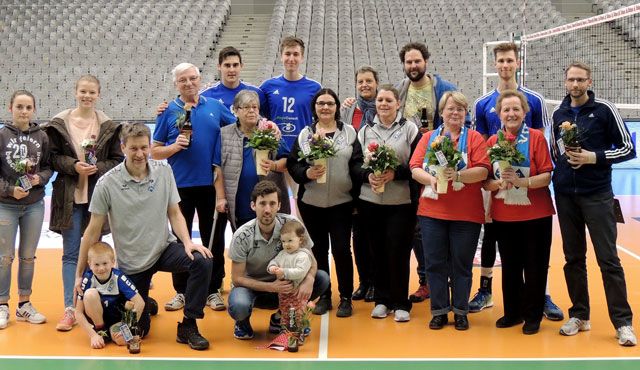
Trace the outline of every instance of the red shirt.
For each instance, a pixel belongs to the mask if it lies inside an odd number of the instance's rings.
[[[363,117],[363,112],[357,107],[356,107],[353,114],[352,121],[352,125],[356,131],[359,131],[359,129],[361,125]]]
[[[528,189],[527,196],[531,202],[530,206],[515,205],[505,205],[503,199],[496,199],[495,195],[497,191],[492,192],[491,214],[492,218],[498,221],[523,221],[537,219],[553,215],[555,212],[551,198],[549,187],[547,186],[542,188]],[[529,130],[530,177],[534,176],[538,174],[552,171],[553,167],[547,143],[542,132],[538,130]],[[488,147],[493,146],[497,140],[497,135],[492,135],[487,142]]]
[[[417,215],[426,216],[438,219],[458,221],[466,221],[478,223],[484,223],[485,219],[483,201],[481,190],[482,185],[482,181],[475,183],[465,183],[463,188],[459,191],[454,191],[449,181],[448,190],[446,194],[438,194],[438,199],[436,200],[430,198],[420,197]],[[467,168],[480,167],[490,170],[490,165],[487,153],[487,146],[482,136],[477,132],[473,130],[468,130],[467,139],[467,151],[468,159]],[[437,131],[430,131],[422,137],[415,150],[409,164],[411,169],[423,167],[424,158],[427,150],[427,146],[431,136]]]

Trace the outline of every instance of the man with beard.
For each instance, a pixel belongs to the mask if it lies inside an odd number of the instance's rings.
[[[592,83],[590,67],[580,62],[572,62],[565,71],[565,87],[568,94],[553,113],[553,126],[551,139],[552,155],[556,166],[552,178],[565,258],[564,274],[572,305],[569,309],[569,319],[560,329],[560,335],[571,336],[591,329],[586,259],[587,248],[585,226],[588,229],[602,277],[610,320],[614,326],[619,344],[623,346],[635,346],[638,342],[632,326],[632,311],[628,301],[624,272],[619,259],[616,245],[617,233],[612,186],[612,165],[634,158],[636,153],[630,134],[618,111],[611,102],[595,97],[594,91],[589,90]],[[575,130],[579,142],[569,142],[566,132]]]
[[[278,293],[289,293],[296,292],[291,281],[279,280],[267,271],[268,263],[283,249],[279,231],[287,221],[297,220],[294,216],[278,213],[280,206],[280,195],[278,187],[272,181],[264,180],[256,184],[251,195],[251,207],[256,213],[256,219],[249,221],[236,230],[232,239],[228,255],[232,262],[231,277],[233,285],[228,302],[230,316],[235,320],[234,337],[243,340],[253,338],[254,332],[250,323],[250,319],[253,307],[272,309],[278,308]],[[314,299],[326,291],[329,283],[328,273],[317,269],[315,258],[308,273],[297,289],[298,298],[302,300]],[[280,315],[277,311],[270,317],[269,332],[276,333],[281,331]],[[305,248],[311,248],[314,244],[305,230]]]
[[[403,46],[399,53],[400,59],[403,64],[403,68],[407,77],[395,85],[400,94],[400,110],[406,119],[414,122],[420,128],[423,133],[427,130],[431,130],[439,126],[442,122],[437,107],[441,97],[445,92],[450,91],[457,90],[457,87],[452,83],[443,79],[439,75],[426,73],[426,70],[430,54],[426,45],[422,43],[413,42]],[[423,128],[421,122],[425,117],[427,121],[427,127]]]

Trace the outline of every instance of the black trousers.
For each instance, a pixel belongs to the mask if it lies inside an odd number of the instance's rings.
[[[193,252],[194,259],[192,260],[187,256],[182,243],[174,242],[169,244],[156,263],[150,268],[145,271],[134,274],[128,274],[129,279],[134,283],[139,293],[146,302],[149,294],[149,288],[152,277],[157,271],[162,271],[176,273],[186,273],[187,279],[185,293],[185,299],[184,316],[188,318],[199,319],[204,317],[204,313],[203,309],[206,304],[207,294],[207,289],[211,275],[212,265],[212,259],[203,257],[199,252]],[[139,320],[139,327],[143,336],[149,333],[151,324],[149,311],[149,307],[147,304]]]
[[[312,250],[317,261],[318,269],[329,273],[329,246],[335,263],[338,285],[338,290],[341,298],[351,298],[353,291],[353,262],[350,243],[352,220],[352,211],[353,207],[351,202],[325,208],[313,206],[298,200],[298,209],[314,245]],[[331,296],[331,285],[324,294]]]
[[[493,221],[495,228],[502,264],[502,286],[504,306],[504,315],[512,321],[521,318],[528,322],[540,322],[542,319],[552,236],[552,216],[532,220],[511,222]]]
[[[209,247],[214,216],[216,195],[213,186],[200,186],[194,187],[177,188],[181,199],[179,205],[186,222],[189,234],[192,234],[193,220],[196,210],[198,214],[199,226],[202,243],[205,247]],[[225,245],[224,234],[226,227],[226,214],[220,212],[216,225],[215,237],[213,241],[211,251],[213,255],[213,265],[212,274],[208,288],[208,294],[215,293],[221,287],[223,279],[225,275],[224,268],[224,247]],[[188,277],[188,272],[172,273],[172,280],[175,291],[179,293],[185,293]]]
[[[408,298],[410,261],[412,245],[412,239],[414,235],[416,220],[416,208],[410,204],[402,205],[380,205],[361,200],[359,207],[365,227],[367,238],[372,250],[374,262],[374,268],[375,304],[383,304],[392,310],[399,309],[410,311],[412,305]]]
[[[365,234],[368,232],[362,220],[363,219],[360,209],[353,215],[353,223],[352,227],[353,239],[353,250],[354,258],[359,278],[360,284],[368,287],[373,286],[373,256]]]
[[[481,267],[488,268],[493,268],[495,263],[496,257],[496,241],[497,243],[496,227],[494,223],[484,223],[484,232],[481,250]]]

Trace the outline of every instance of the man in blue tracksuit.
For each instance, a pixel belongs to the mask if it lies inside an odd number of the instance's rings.
[[[619,113],[613,104],[605,100],[597,99],[589,88],[592,84],[590,67],[580,62],[573,62],[565,71],[565,84],[568,94],[553,114],[552,152],[556,167],[553,176],[554,191],[566,262],[564,268],[566,282],[572,306],[569,310],[569,320],[560,328],[560,334],[570,336],[590,329],[590,314],[586,262],[586,246],[585,224],[588,228],[602,276],[609,315],[616,330],[616,337],[620,345],[633,346],[638,343],[632,326],[632,312],[628,302],[624,272],[617,254],[616,245],[617,231],[611,182],[612,164],[635,158],[635,153],[630,134]],[[576,124],[579,140],[579,147],[565,145],[560,125]]]

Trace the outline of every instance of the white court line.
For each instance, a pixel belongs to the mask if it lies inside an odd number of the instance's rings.
[[[624,252],[634,258],[638,260],[640,260],[640,255],[637,254],[624,247],[620,245],[616,245],[617,249],[618,249]]]

